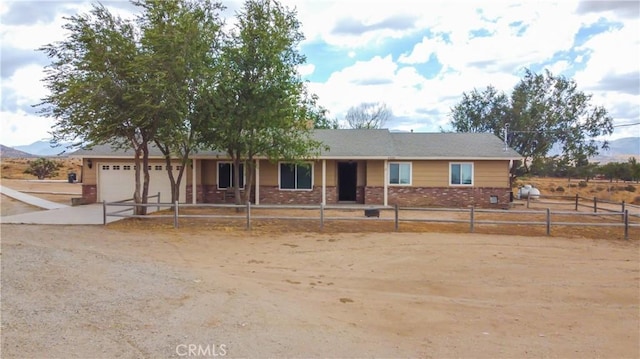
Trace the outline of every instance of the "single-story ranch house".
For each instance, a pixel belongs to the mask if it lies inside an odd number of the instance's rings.
[[[353,203],[369,205],[434,206],[460,207],[472,205],[483,207],[505,207],[510,201],[509,171],[512,161],[521,159],[520,155],[491,133],[443,133],[391,132],[385,129],[338,129],[334,130],[314,130],[313,137],[330,148],[308,162],[308,166],[258,158],[255,162],[255,181],[251,200],[252,204],[326,204]],[[132,151],[112,150],[110,146],[97,146],[89,150],[79,150],[71,156],[83,158],[82,177],[83,197],[85,202],[114,201],[132,198],[134,184],[134,168]],[[180,201],[192,203],[232,203],[232,164],[226,154],[221,152],[201,151],[192,155],[181,186]],[[150,195],[160,192],[163,203],[170,200],[170,188],[164,160],[155,147],[150,154]],[[246,172],[239,180],[243,191]],[[177,163],[173,168],[178,171]]]

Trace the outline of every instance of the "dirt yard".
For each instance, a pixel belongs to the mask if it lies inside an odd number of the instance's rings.
[[[639,241],[627,241],[486,235],[422,233],[269,234],[186,228],[178,230],[91,226],[36,226],[2,225],[2,358],[153,358],[186,356],[190,347],[207,357],[301,357],[475,357],[480,358],[549,357],[579,358],[588,357],[639,358],[640,272]]]
[[[352,223],[327,225],[326,233],[317,233],[317,222],[308,225],[303,221],[257,223],[253,232],[242,231],[242,221],[231,225],[185,220],[177,231],[168,222],[127,220],[104,226],[51,226],[1,225],[2,358],[127,358],[198,357],[464,357],[489,358],[540,357],[581,358],[585,357],[640,358],[640,245],[635,228],[631,241],[618,240],[620,228],[583,232],[555,231],[553,237],[534,236],[545,231],[529,231],[529,236],[519,236],[525,229],[512,226],[504,230],[481,225],[476,231],[492,233],[467,234],[468,227],[433,224],[425,228],[402,224],[405,233],[393,233],[391,222],[381,222],[380,227]],[[81,186],[77,184],[2,180],[2,185],[66,203]],[[38,210],[3,196],[2,216]]]

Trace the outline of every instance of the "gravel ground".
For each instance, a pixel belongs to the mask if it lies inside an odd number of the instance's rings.
[[[2,358],[153,358],[186,356],[189,344],[200,349],[200,357],[383,357],[576,357],[639,358],[640,264],[638,241],[622,241],[439,233],[262,234],[201,228],[149,229],[90,226],[48,226],[2,225]]]

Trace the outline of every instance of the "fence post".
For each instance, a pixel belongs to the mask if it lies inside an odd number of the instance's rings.
[[[322,202],[320,205],[320,230],[323,231],[324,223],[324,205]]]
[[[628,233],[629,223],[628,216],[629,218],[628,211],[629,210],[625,210],[624,213],[624,239],[627,240],[629,239]]]
[[[473,233],[474,231],[474,209],[473,205],[470,209],[470,232]]]
[[[530,204],[530,197],[531,196],[527,195],[527,208],[529,208]]]
[[[580,195],[576,194],[575,199],[575,211],[578,211],[579,201],[579,196]]]
[[[625,212],[625,201],[623,200],[621,204],[621,212],[624,213]],[[622,216],[622,217],[623,222],[625,217],[624,214]]]
[[[106,206],[106,201],[103,200],[103,225],[106,225],[107,223]]]
[[[597,213],[597,197],[594,196],[593,205],[594,213]]]
[[[178,201],[176,200],[174,204],[174,228],[179,228],[178,217]]]
[[[246,206],[246,214],[247,212],[246,219],[246,230],[251,230],[251,202],[249,201],[247,201]]]
[[[399,207],[397,203],[394,204],[395,220],[395,230],[396,232],[399,231]]]
[[[160,210],[160,206],[159,205],[161,202],[160,198],[161,194],[159,191],[157,194],[157,201],[158,207],[157,205],[156,211],[159,211]]]
[[[549,208],[547,208],[546,211],[546,235],[549,236],[550,236],[551,232],[551,213]]]

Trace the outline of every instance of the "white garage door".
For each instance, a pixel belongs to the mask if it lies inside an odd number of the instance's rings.
[[[112,162],[103,162],[98,164],[98,201],[118,201],[132,198],[135,186],[135,174],[134,165],[130,162],[126,163]],[[170,181],[166,169],[166,165],[158,163],[150,164],[150,172],[149,195],[156,195],[159,191],[161,194],[161,201],[166,203],[171,201],[171,192]],[[186,174],[184,174],[181,182],[179,202],[185,202],[186,188]],[[173,165],[173,174],[177,178],[179,172],[177,165]],[[150,202],[156,202],[154,197]]]

